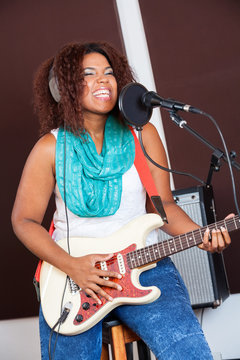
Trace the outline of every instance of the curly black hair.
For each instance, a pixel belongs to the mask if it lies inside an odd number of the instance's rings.
[[[34,106],[35,110],[38,115],[40,123],[40,134],[41,136],[49,132],[53,129],[66,125],[69,131],[78,134],[84,131],[83,120],[83,111],[80,99],[83,91],[84,81],[82,65],[83,57],[87,54],[96,52],[105,56],[113,69],[117,84],[119,93],[124,86],[128,83],[135,81],[132,71],[125,56],[121,54],[109,44],[105,42],[93,42],[89,43],[71,43],[67,44],[58,52],[56,56],[50,58],[41,64],[35,75],[34,82]],[[56,78],[61,98],[59,102],[54,101],[49,89],[49,75],[51,68]],[[113,113],[119,117],[119,110],[116,103]]]

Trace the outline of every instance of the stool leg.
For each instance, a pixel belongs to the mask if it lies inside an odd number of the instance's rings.
[[[123,333],[123,329],[122,325],[118,325],[120,326],[115,326],[111,329],[112,337],[112,342],[111,346],[114,360],[127,360],[126,350],[125,346],[125,342]]]
[[[140,340],[136,342],[138,343],[137,344],[138,350],[139,360],[151,360],[151,356],[150,351],[146,344],[141,340]]]
[[[102,347],[101,360],[109,360],[109,357],[108,344],[102,343]]]
[[[126,343],[125,346],[126,346],[127,360],[133,360],[133,343]]]

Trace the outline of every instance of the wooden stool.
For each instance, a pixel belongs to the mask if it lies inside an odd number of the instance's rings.
[[[108,344],[112,345],[111,346],[112,356],[113,360],[133,360],[133,342],[137,340],[137,344],[139,360],[151,360],[150,351],[144,342],[130,329],[119,321],[117,320],[112,320],[103,322],[102,335],[102,349],[101,360],[109,360]]]

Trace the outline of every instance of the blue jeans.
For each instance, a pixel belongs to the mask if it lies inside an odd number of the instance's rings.
[[[209,348],[197,319],[191,307],[188,294],[185,286],[178,272],[170,259],[166,258],[158,263],[156,268],[143,272],[140,277],[140,281],[143,286],[149,286],[153,285],[158,286],[161,290],[161,295],[155,302],[144,305],[124,305],[112,310],[112,314],[126,324],[143,339],[158,359],[169,360],[208,360],[213,359]],[[102,343],[102,320],[97,325],[82,334],[71,336],[58,335],[54,360],[100,360]],[[43,317],[41,309],[39,317],[42,360],[48,360],[48,345],[50,330]],[[53,345],[56,334],[53,335],[52,343]]]

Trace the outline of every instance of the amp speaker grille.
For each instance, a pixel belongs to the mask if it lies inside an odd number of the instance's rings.
[[[191,302],[193,308],[208,307],[217,307],[229,294],[226,274],[222,254],[211,254],[205,251],[201,250],[197,247],[194,247],[174,255],[171,258],[179,271],[185,283],[188,290]],[[176,202],[191,218],[195,222],[202,226],[206,225],[215,221],[215,210],[212,189],[211,187],[196,187],[174,191],[173,194]],[[159,233],[159,241],[162,241],[171,237],[160,230]]]

